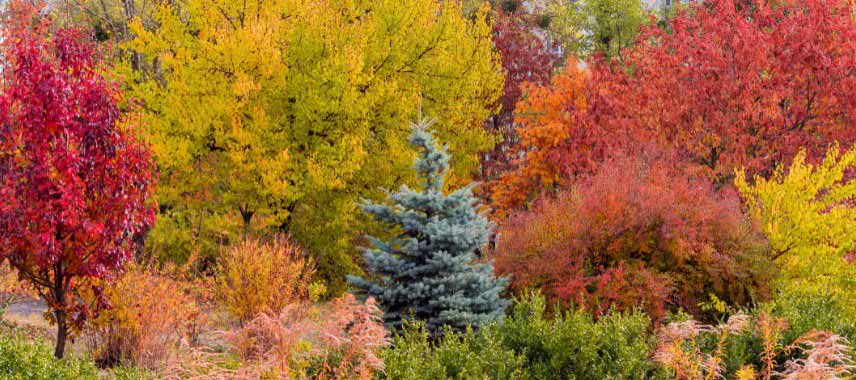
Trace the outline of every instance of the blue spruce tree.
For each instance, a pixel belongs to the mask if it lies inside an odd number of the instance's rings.
[[[475,263],[477,250],[485,245],[491,233],[492,225],[477,209],[478,200],[472,194],[473,183],[447,195],[443,192],[445,176],[449,166],[449,156],[444,148],[438,147],[428,129],[433,122],[424,121],[413,125],[413,132],[409,140],[419,151],[419,157],[414,164],[421,182],[421,190],[415,190],[403,185],[399,191],[389,196],[389,202],[380,204],[364,201],[360,206],[364,212],[394,228],[398,236],[386,241],[369,236],[372,247],[365,250],[364,257],[370,278],[351,276],[347,279],[365,295],[376,298],[385,313],[384,318],[388,326],[398,330],[404,320],[413,318],[424,322],[428,331],[435,332],[445,324],[459,331],[469,325],[475,328],[501,317],[509,301],[500,297],[507,284],[507,279],[494,277],[492,265]]]

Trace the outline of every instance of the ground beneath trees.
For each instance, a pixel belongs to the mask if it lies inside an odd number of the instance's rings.
[[[48,310],[47,306],[42,300],[34,298],[16,295],[13,301],[8,307],[0,319],[4,321],[15,325],[38,328],[51,328],[50,324],[45,318],[45,314]],[[6,299],[11,295],[5,294],[1,294],[0,299]]]

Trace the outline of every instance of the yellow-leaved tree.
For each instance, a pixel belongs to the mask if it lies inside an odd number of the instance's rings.
[[[492,147],[492,138],[480,127],[502,89],[503,79],[491,41],[486,8],[473,18],[465,17],[458,3],[429,0],[264,0],[248,2],[225,0],[188,0],[159,6],[153,17],[157,28],[144,27],[138,20],[129,26],[136,38],[124,46],[144,56],[146,70],[132,70],[130,64],[120,65],[116,72],[126,77],[128,97],[137,101],[161,174],[158,198],[162,213],[149,237],[150,253],[184,260],[192,251],[211,258],[221,245],[236,241],[239,235],[272,229],[288,233],[314,255],[320,272],[334,293],[343,290],[343,274],[357,270],[352,260],[356,239],[373,228],[354,205],[361,197],[376,197],[380,187],[395,187],[409,180],[413,152],[406,146],[407,124],[421,113],[438,118],[436,131],[454,153],[454,174],[466,179],[478,166],[478,152]]]
[[[761,221],[774,253],[774,259],[781,271],[779,288],[783,296],[816,295],[833,296],[849,307],[851,315],[856,316],[856,265],[850,256],[856,247],[856,181],[853,177],[856,172],[856,146],[843,154],[838,145],[830,147],[823,162],[817,165],[807,164],[804,150],[797,155],[788,169],[780,166],[770,178],[756,177],[753,185],[748,182],[744,172],[738,170],[735,182],[751,213]]]

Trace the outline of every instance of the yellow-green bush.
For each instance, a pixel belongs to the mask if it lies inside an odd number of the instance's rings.
[[[397,338],[384,356],[385,366],[385,379],[394,380],[444,379],[467,380],[493,379],[566,380],[636,379],[641,380],[656,379],[660,374],[649,359],[654,343],[653,336],[648,332],[652,321],[642,313],[608,313],[596,320],[588,312],[577,310],[550,318],[545,315],[545,301],[543,297],[536,296],[517,301],[509,316],[493,325],[481,328],[477,333],[470,331],[459,334],[448,331],[437,341],[430,341],[422,328],[410,328]]]
[[[312,280],[315,270],[315,265],[298,245],[285,236],[279,236],[267,242],[257,239],[247,239],[224,252],[220,259],[215,281],[215,296],[223,307],[226,310],[241,322],[246,322],[263,313],[275,315],[288,305],[308,298],[313,289]]]
[[[778,283],[781,297],[800,297],[821,295],[837,298],[846,306],[844,318],[856,319],[856,267],[847,256],[856,248],[856,179],[851,175],[856,167],[856,146],[843,153],[837,144],[829,148],[823,163],[814,165],[807,162],[805,151],[800,152],[789,167],[780,166],[770,178],[754,177],[754,183],[750,183],[743,172],[738,172],[735,183],[751,212],[762,224],[773,251],[772,258],[782,272]]]
[[[93,363],[85,360],[69,358],[65,359],[56,359],[52,353],[52,349],[44,344],[29,342],[18,336],[0,336],[0,378],[6,380],[98,380],[99,376]]]

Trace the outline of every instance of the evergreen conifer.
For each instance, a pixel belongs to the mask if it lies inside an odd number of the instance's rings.
[[[384,318],[390,328],[400,328],[403,321],[409,319],[424,321],[427,329],[435,333],[443,326],[447,325],[459,331],[469,326],[475,328],[501,317],[509,301],[500,297],[507,284],[507,279],[494,277],[492,264],[476,263],[478,250],[486,244],[493,226],[478,209],[478,201],[472,194],[473,183],[446,195],[443,190],[450,159],[445,147],[439,147],[428,129],[433,122],[424,120],[415,125],[409,140],[420,152],[414,166],[422,185],[418,190],[403,186],[384,203],[364,201],[360,206],[364,212],[395,229],[397,236],[386,241],[369,236],[372,246],[363,252],[369,278],[350,276],[349,281],[365,295],[377,299],[385,313]]]

